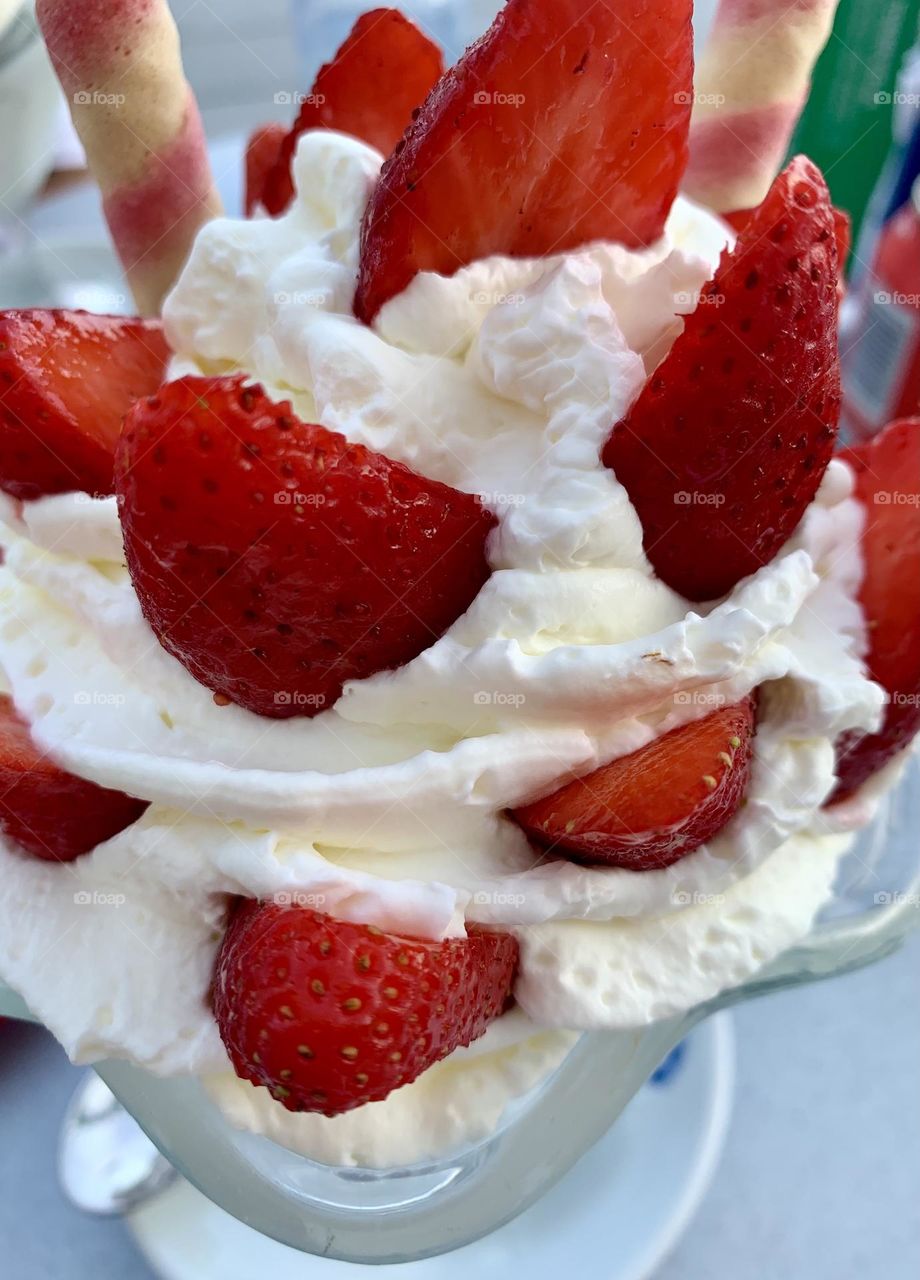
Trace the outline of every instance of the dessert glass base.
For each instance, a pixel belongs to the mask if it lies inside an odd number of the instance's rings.
[[[302,1280],[315,1273],[322,1280],[352,1280],[369,1273],[376,1280],[468,1280],[505,1280],[512,1259],[525,1264],[531,1280],[553,1280],[566,1271],[607,1280],[652,1280],[701,1207],[716,1174],[731,1120],[734,1095],[735,1047],[731,1013],[723,1013],[702,1023],[640,1091],[612,1129],[536,1205],[484,1239],[441,1256],[410,1264],[376,1267],[371,1274],[354,1264],[309,1258],[251,1230],[222,1211],[182,1179],[126,1216],[127,1228],[154,1274],[165,1280],[250,1280],[259,1275],[275,1280]]]
[[[696,1024],[714,1012],[760,995],[851,971],[890,954],[920,920],[920,853],[915,834],[920,824],[920,769],[915,758],[873,825],[863,832],[839,869],[837,894],[810,936],[759,973],[755,979],[679,1016],[633,1031],[585,1033],[556,1072],[533,1093],[509,1109],[496,1133],[483,1142],[435,1161],[388,1170],[338,1169],[320,1165],[262,1138],[233,1128],[196,1078],[162,1079],[122,1061],[103,1062],[94,1068],[170,1162],[198,1189],[235,1217],[267,1235],[304,1252],[360,1263],[406,1262],[449,1252],[489,1233],[532,1205],[606,1132],[661,1060]],[[0,988],[0,1015],[30,1017],[17,995]]]

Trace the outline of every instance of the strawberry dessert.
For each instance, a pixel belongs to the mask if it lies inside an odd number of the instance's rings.
[[[837,321],[844,219],[832,207],[822,173],[804,156],[768,179],[760,201],[728,221],[682,196],[693,92],[691,0],[587,6],[580,0],[510,0],[489,31],[447,72],[433,43],[394,9],[365,14],[287,128],[259,129],[247,151],[248,218],[207,221],[157,321],[30,311],[0,317],[0,485],[5,492],[0,724],[0,971],[79,1062],[119,1055],[161,1075],[198,1075],[232,1120],[329,1165],[407,1166],[490,1136],[509,1106],[556,1070],[582,1030],[638,1028],[682,1012],[749,978],[805,935],[833,893],[838,863],[898,776],[920,720],[920,420],[900,422],[857,450],[840,450]]]

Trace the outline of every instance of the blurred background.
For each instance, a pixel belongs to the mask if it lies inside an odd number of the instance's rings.
[[[670,1111],[659,1102],[689,1068],[680,1056],[667,1066],[616,1141],[629,1148],[595,1172],[591,1195],[628,1205],[639,1193],[622,1172],[642,1150],[646,1198],[667,1182],[681,1126],[707,1151],[694,1164],[695,1187],[682,1202],[652,1273],[664,1280],[916,1280],[920,1273],[920,937],[869,971],[744,1006],[686,1060],[708,1073],[707,1089]],[[917,0],[843,0],[834,35],[815,76],[815,91],[794,143],[825,166],[836,199],[853,213],[857,234],[843,337],[849,429],[863,435],[907,405],[915,413],[920,365],[920,172],[918,8]],[[131,307],[109,251],[96,196],[26,4],[0,0],[0,306],[55,303],[118,311]],[[0,1275],[11,1280],[148,1280],[155,1274],[205,1279],[215,1273],[205,1261],[170,1271],[150,1241],[166,1230],[167,1213],[143,1219],[99,1218],[77,1211],[60,1191],[57,1170],[58,1133],[68,1100],[85,1073],[69,1065],[51,1038],[39,1028],[7,1022],[0,1029]],[[197,92],[228,210],[239,210],[244,139],[258,123],[293,120],[295,94],[306,90],[319,63],[331,55],[362,7],[329,0],[173,0],[190,81]],[[496,0],[419,0],[403,7],[439,37],[452,57],[492,19]],[[617,1241],[597,1226],[604,1265],[595,1280],[617,1280]],[[297,1275],[323,1277],[329,1264],[301,1255]],[[700,0],[696,24],[702,40],[716,0]]]

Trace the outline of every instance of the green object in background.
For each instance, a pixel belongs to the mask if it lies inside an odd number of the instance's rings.
[[[920,0],[841,0],[831,37],[815,68],[811,94],[793,138],[790,155],[804,152],[822,168],[828,180],[834,202],[853,217],[855,243],[866,208],[892,142],[892,116],[897,76],[905,55],[917,38],[920,24]]]

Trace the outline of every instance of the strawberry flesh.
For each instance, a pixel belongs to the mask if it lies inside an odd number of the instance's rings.
[[[345,682],[405,664],[432,644],[467,609],[490,573],[484,546],[496,519],[474,497],[426,478],[327,429],[297,420],[288,403],[277,404],[242,378],[187,378],[169,384],[129,413],[117,456],[117,485],[127,561],[144,614],[164,647],[214,693],[266,717],[312,716],[335,703]]]
[[[893,423],[871,441],[842,453],[856,474],[856,494],[865,507],[866,523],[861,542],[865,566],[860,598],[867,626],[869,650],[865,660],[869,675],[885,689],[889,698],[881,729],[875,734],[846,733],[837,745],[838,785],[831,802],[845,799],[910,743],[920,729],[920,417]]]
[[[752,698],[675,729],[641,749],[568,783],[550,795],[515,810],[514,817],[530,838],[550,851],[587,864],[615,866],[640,871],[666,867],[686,856],[720,831],[741,805],[749,778],[755,715]]]
[[[595,240],[614,240],[635,248],[658,240],[686,165],[693,68],[690,0],[613,0],[588,6],[581,0],[508,0],[488,32],[443,76],[383,169],[365,214],[355,315],[366,323],[421,270],[451,275],[467,264],[491,255],[542,256],[573,249]]]
[[[18,715],[10,697],[2,693],[0,697],[0,826],[7,837],[33,856],[48,861],[72,861],[133,823],[146,810],[147,804],[117,791],[109,790],[63,770],[37,748],[31,736],[28,724]]]
[[[285,211],[293,198],[292,162],[299,137],[309,129],[326,128],[352,135],[388,156],[411,122],[412,116],[443,73],[443,61],[439,47],[397,9],[379,8],[361,15],[332,61],[321,68],[302,106],[295,125],[287,132],[276,160],[263,183],[261,199],[267,211],[275,217]]]
[[[279,160],[283,143],[289,132],[286,126],[280,123],[270,123],[260,127],[253,132],[248,141],[245,160],[245,212],[247,217],[252,218],[262,202],[263,194],[268,176]]]
[[[123,417],[134,401],[153,392],[163,379],[169,354],[159,321],[92,315],[82,312],[39,310],[13,310],[0,313],[0,488],[19,499],[35,499],[45,495],[77,490],[105,496],[113,492],[113,456]]]
[[[764,203],[747,224],[733,252],[727,252],[668,356],[654,373],[625,419],[616,425],[604,449],[603,459],[626,489],[642,523],[645,550],[660,579],[690,600],[705,601],[726,595],[742,579],[770,561],[792,533],[815,494],[832,453],[839,423],[840,387],[837,341],[837,253],[834,218],[823,177],[811,162],[800,156],[777,178]]]
[[[518,942],[508,934],[479,931],[437,943],[388,934],[361,924],[347,923],[306,908],[249,901],[237,905],[217,958],[212,1002],[222,1037],[238,1076],[267,1088],[288,1110],[340,1114],[368,1102],[381,1100],[454,1050],[477,1039],[508,1004],[518,959]]]

